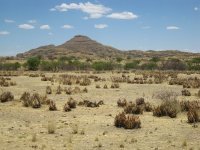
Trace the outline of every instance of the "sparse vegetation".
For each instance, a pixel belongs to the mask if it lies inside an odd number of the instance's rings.
[[[125,113],[121,113],[119,114],[115,117],[115,121],[114,122],[115,126],[120,128],[122,127],[126,129],[136,129],[141,128],[141,124],[140,120],[138,116],[130,115],[126,115]]]
[[[56,130],[56,126],[55,121],[48,121],[48,127],[47,127],[49,135],[50,134],[54,134]]]
[[[7,92],[3,92],[0,96],[0,100],[2,103],[10,101],[13,101],[14,99],[14,97],[12,93],[8,91]]]
[[[56,111],[57,110],[56,103],[54,101],[50,100],[49,109],[51,111]]]
[[[164,102],[160,105],[153,109],[153,115],[159,117],[165,116],[169,116],[170,118],[174,118],[176,117],[178,112],[180,111],[180,107],[178,101],[174,100],[172,101],[166,101]]]

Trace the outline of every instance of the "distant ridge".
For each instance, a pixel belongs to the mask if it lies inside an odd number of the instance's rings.
[[[181,58],[194,57],[200,57],[200,53],[183,52],[181,51],[175,50],[171,50],[157,51],[151,50],[145,51],[137,50],[121,51],[113,47],[104,45],[94,40],[93,40],[86,36],[82,35],[76,35],[71,39],[63,44],[57,46],[53,45],[42,46],[34,49],[32,49],[24,53],[18,54],[17,53],[17,57],[21,57],[24,58],[32,56],[41,56],[45,58],[57,58],[61,56],[67,55],[68,56],[74,56],[82,58],[102,58],[107,59],[105,58],[120,57],[128,57],[141,58],[162,57],[177,57]]]

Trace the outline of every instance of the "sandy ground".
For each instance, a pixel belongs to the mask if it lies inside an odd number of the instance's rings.
[[[103,100],[105,104],[97,108],[89,108],[78,106],[70,112],[63,112],[63,107],[70,96],[63,93],[60,95],[56,95],[55,92],[58,83],[53,85],[49,82],[41,82],[41,77],[33,78],[25,76],[12,77],[12,80],[17,82],[17,86],[0,88],[4,91],[11,91],[15,97],[15,101],[4,103],[0,103],[0,150],[24,150],[35,149],[58,150],[91,150],[95,149],[110,150],[122,149],[139,150],[144,150],[155,149],[162,150],[191,149],[200,150],[200,122],[197,128],[192,127],[192,124],[188,124],[187,121],[186,113],[180,113],[177,118],[173,119],[166,117],[157,118],[152,115],[152,112],[145,112],[140,117],[142,125],[141,129],[126,130],[122,128],[116,128],[114,125],[114,117],[124,109],[118,108],[116,103],[119,98],[125,98],[129,101],[134,101],[136,98],[143,97],[148,101],[155,105],[159,103],[159,101],[152,97],[156,92],[163,90],[172,90],[180,93],[182,89],[182,86],[171,86],[166,83],[160,84],[154,84],[150,85],[146,84],[141,85],[135,84],[120,83],[120,89],[96,89],[94,85],[100,84],[102,88],[105,83],[110,87],[111,83],[109,77],[111,76],[110,72],[105,74],[98,74],[98,76],[105,77],[107,80],[103,82],[92,83],[88,88],[88,93],[76,94],[71,96],[76,100],[88,99],[92,101],[96,101]],[[24,91],[28,91],[32,93],[38,92],[44,96],[47,85],[50,85],[54,90],[52,95],[48,95],[48,98],[55,100],[58,110],[52,112],[48,110],[48,106],[44,105],[41,108],[37,109],[23,107],[19,99],[21,95]],[[54,122],[56,127],[55,134],[48,134],[47,126],[49,121]],[[192,99],[196,100],[198,99],[195,95],[199,89],[190,89],[193,96],[186,98],[182,96],[178,98],[183,100]],[[78,133],[74,135],[72,131],[77,126]],[[113,76],[121,76],[120,74],[116,74]],[[68,86],[62,86],[63,87],[70,87]]]

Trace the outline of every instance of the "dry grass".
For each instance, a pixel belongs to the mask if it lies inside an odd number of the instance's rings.
[[[56,125],[55,121],[48,121],[48,125],[47,129],[49,134],[54,134],[56,130]]]
[[[126,129],[136,129],[141,128],[141,124],[140,120],[138,116],[130,115],[126,115],[125,113],[121,113],[117,115],[116,115],[114,123],[115,126],[120,128],[121,127],[125,128]]]
[[[166,101],[164,102],[160,105],[155,108],[154,108],[153,112],[153,116],[161,117],[164,116],[169,116],[170,118],[174,118],[176,117],[178,112],[180,112],[180,106],[178,101],[174,100],[175,101]]]
[[[159,91],[165,91],[168,89],[178,94],[177,99],[186,103],[183,105],[183,111],[189,111],[189,108],[195,108],[199,109],[199,104],[192,101],[199,101],[198,97],[193,96],[187,97],[181,96],[182,85],[167,85],[166,82],[162,84],[147,84],[127,84],[127,80],[125,81],[121,80],[122,73],[109,72],[95,74],[89,73],[84,73],[88,75],[98,76],[98,83],[96,77],[90,78],[91,84],[87,86],[88,93],[83,93],[84,88],[79,85],[82,80],[83,73],[78,72],[76,73],[67,72],[66,74],[73,75],[70,81],[73,85],[63,85],[63,81],[60,82],[59,75],[64,73],[45,73],[46,76],[54,79],[54,85],[50,85],[53,90],[53,94],[46,95],[46,101],[48,101],[48,105],[43,105],[42,95],[46,94],[46,88],[51,82],[41,82],[39,78],[32,78],[25,76],[11,77],[12,80],[18,83],[15,87],[2,87],[3,91],[7,90],[12,92],[16,100],[8,103],[0,103],[0,132],[1,146],[5,149],[65,149],[109,149],[111,150],[120,149],[120,143],[126,150],[135,149],[152,149],[156,148],[161,149],[186,149],[191,147],[198,150],[199,142],[199,122],[195,122],[191,125],[187,123],[187,112],[180,112],[175,119],[170,119],[166,117],[162,118],[157,118],[152,116],[152,112],[145,111],[152,111],[152,108],[167,101],[165,98],[161,100],[151,96]],[[77,106],[76,104],[76,109],[68,113],[63,112],[62,107],[66,104],[65,110],[71,110],[67,102],[70,96],[66,94],[56,94],[56,90],[59,83],[63,88],[71,88],[72,92],[76,87],[77,94],[72,97],[78,102],[88,100],[83,106],[89,106],[93,108]],[[24,91],[29,91],[28,97],[24,96],[28,103],[34,93],[38,93],[40,98],[42,107],[39,109],[23,108],[18,100]],[[121,118],[116,120],[116,124],[120,129],[113,125],[115,115],[122,111],[126,106],[132,104],[127,101],[131,101],[135,106],[130,109],[131,114],[125,114],[125,119]],[[126,77],[129,76],[131,81],[136,76],[142,76],[143,83],[148,82],[150,76],[149,72],[131,72],[128,74],[124,73]],[[57,119],[54,135],[48,134],[47,123],[50,117]],[[110,84],[115,83],[109,79],[112,75],[120,78],[120,89],[110,89]],[[58,111],[52,112],[48,111],[51,100],[55,100]],[[143,109],[143,115],[133,115],[133,108],[141,108]],[[117,107],[116,101],[120,98],[125,98],[126,100],[122,107]],[[189,135],[190,138],[187,138],[187,146],[182,148],[182,141]],[[136,103],[136,98],[143,97],[145,101]],[[103,100],[106,104],[98,108],[94,106],[100,106],[100,100]],[[197,89],[190,88],[190,93],[198,93]],[[72,129],[71,124],[79,124],[80,127]],[[138,128],[139,126],[143,128],[136,130],[124,130],[131,128]],[[96,89],[95,85],[100,84],[102,89]],[[103,89],[104,84],[108,85],[109,89]],[[78,76],[80,76],[80,82],[76,83]],[[32,133],[37,133],[35,138]],[[97,146],[100,142],[100,148]],[[127,141],[123,140],[127,137]],[[120,100],[123,104],[123,99]],[[70,137],[68,142],[68,135]],[[154,76],[152,75],[152,81]],[[164,107],[168,109],[170,107]],[[107,80],[102,80],[104,78]]]
[[[51,111],[56,111],[57,110],[56,103],[54,101],[50,100],[49,109]]]

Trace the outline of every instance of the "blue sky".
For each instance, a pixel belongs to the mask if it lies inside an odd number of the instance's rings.
[[[170,49],[196,52],[200,52],[200,0],[118,0],[67,0],[0,0],[0,56],[13,55],[44,45],[53,44],[58,45],[63,43],[78,34],[86,35],[106,45],[112,46],[122,50],[131,50],[135,49],[146,50],[166,50]]]

